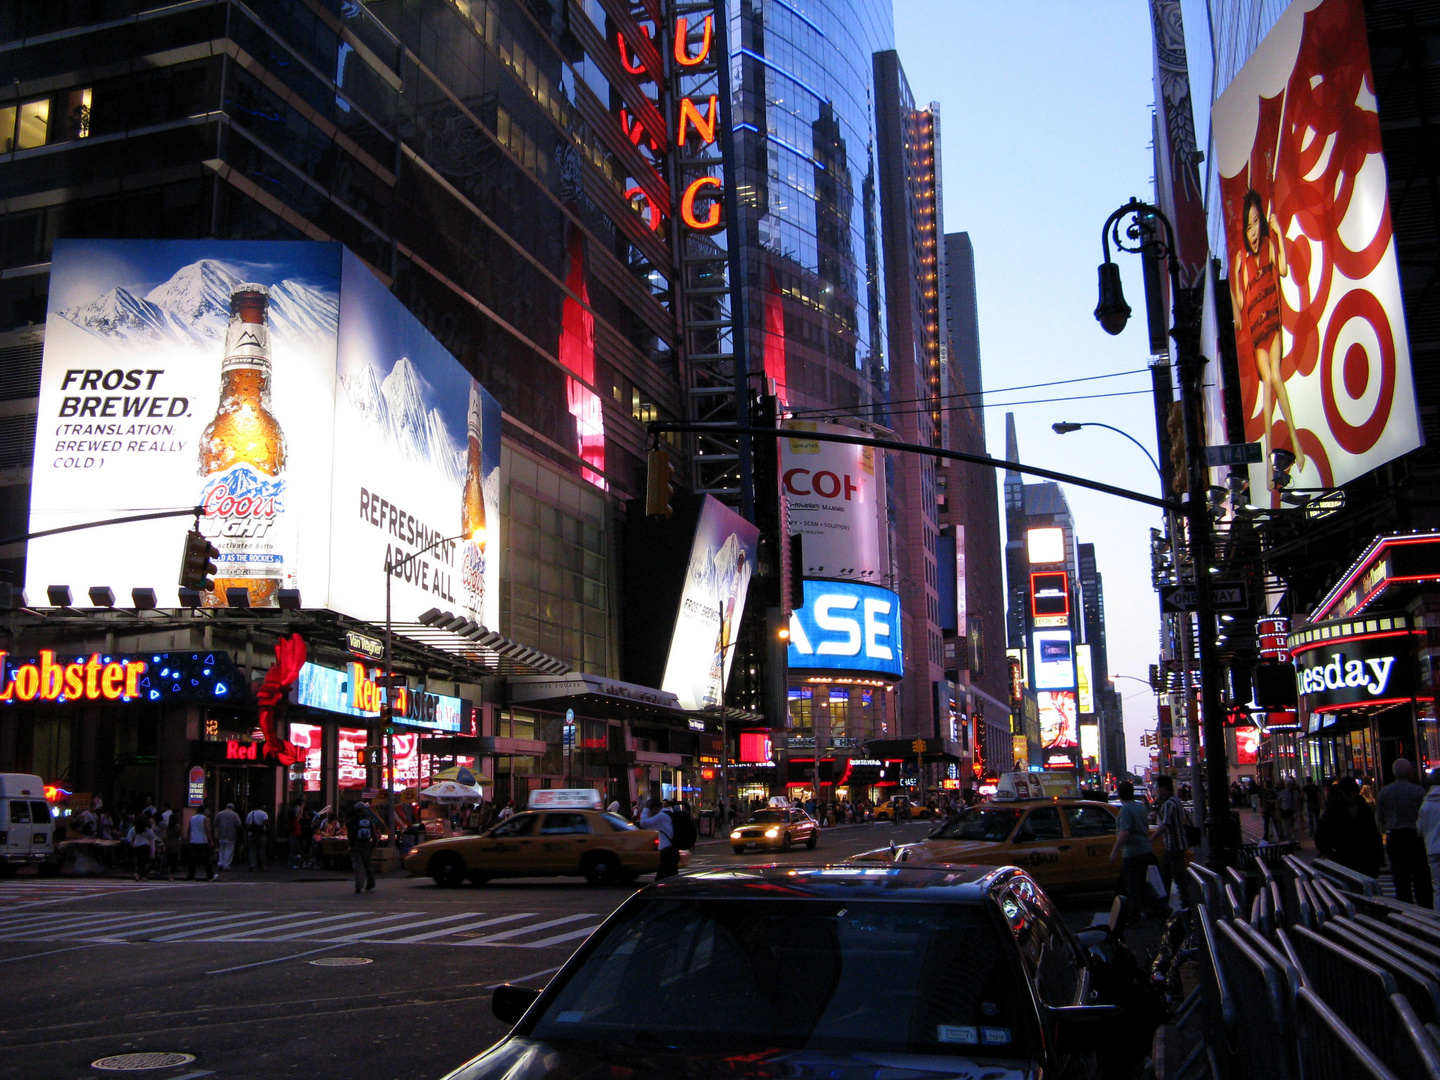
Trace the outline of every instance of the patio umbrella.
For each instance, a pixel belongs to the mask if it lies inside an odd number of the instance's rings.
[[[452,781],[464,785],[474,786],[478,783],[471,769],[461,766],[452,766],[434,774],[433,779],[437,781]]]
[[[452,780],[446,780],[420,791],[420,795],[438,802],[452,802],[457,803],[470,801],[479,802],[483,800],[483,794],[478,785],[466,785],[457,783]]]

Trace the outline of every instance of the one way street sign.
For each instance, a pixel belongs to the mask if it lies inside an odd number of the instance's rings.
[[[1245,610],[1249,607],[1246,586],[1242,583],[1211,583],[1212,608],[1217,611]],[[1166,612],[1193,612],[1196,608],[1196,589],[1190,586],[1173,585],[1160,587],[1162,610]]]

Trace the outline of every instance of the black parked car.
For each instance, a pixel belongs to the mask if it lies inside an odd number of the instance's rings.
[[[649,886],[625,902],[540,992],[507,984],[497,989],[492,1002],[496,1017],[516,1025],[506,1038],[450,1075],[449,1080],[530,1080],[621,1075],[637,1080],[683,1077],[821,1077],[862,1080],[878,1077],[1052,1077],[1092,1074],[1095,1048],[1113,1040],[1125,1023],[1117,1007],[1095,1004],[1086,957],[1032,878],[1014,867],[853,865],[745,867],[684,875]]]

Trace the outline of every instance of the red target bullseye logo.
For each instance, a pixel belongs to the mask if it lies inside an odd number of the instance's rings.
[[[1385,310],[1374,294],[1362,289],[1355,289],[1346,294],[1337,304],[1327,326],[1322,351],[1321,392],[1327,423],[1335,439],[1343,449],[1352,454],[1363,454],[1375,446],[1387,426],[1396,390],[1396,357],[1394,339]],[[1337,383],[1351,402],[1358,402],[1378,375],[1379,384],[1374,406],[1369,417],[1359,424],[1351,424],[1342,413],[1336,395]],[[1357,318],[1367,324],[1378,352],[1378,360],[1361,341],[1352,342],[1341,357],[1336,355],[1337,344],[1346,325]]]

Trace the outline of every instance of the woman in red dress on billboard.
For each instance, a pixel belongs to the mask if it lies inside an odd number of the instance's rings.
[[[1274,467],[1270,457],[1273,419],[1277,400],[1289,434],[1290,446],[1295,456],[1294,471],[1304,470],[1305,459],[1281,369],[1282,352],[1280,278],[1289,275],[1283,240],[1273,214],[1266,215],[1261,197],[1252,189],[1245,194],[1242,210],[1244,225],[1244,250],[1236,254],[1230,281],[1235,324],[1246,329],[1251,342],[1262,400],[1262,443],[1267,467]]]

